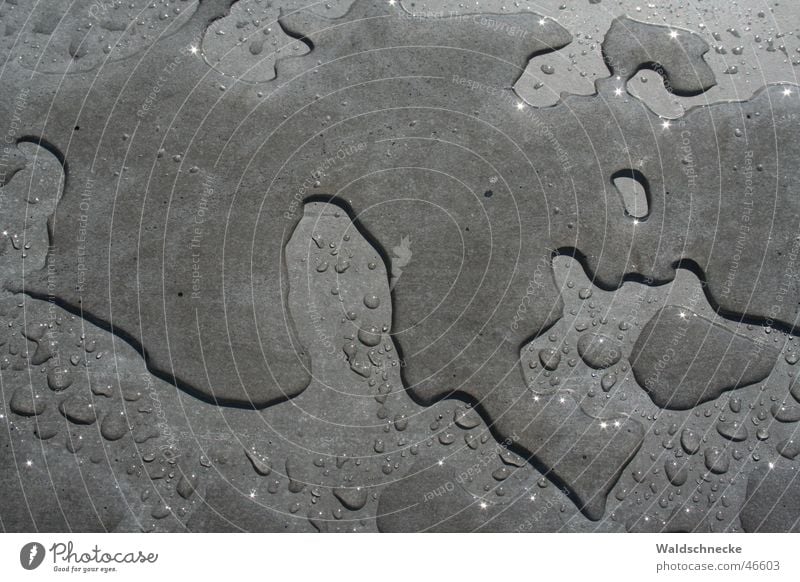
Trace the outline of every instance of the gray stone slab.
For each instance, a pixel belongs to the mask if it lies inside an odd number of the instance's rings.
[[[613,8],[590,29],[569,27],[574,10],[557,19],[533,13],[457,14],[446,11],[411,14],[398,3],[362,0],[332,9],[209,0],[197,4],[153,6],[74,3],[62,21],[14,3],[2,8],[5,47],[13,57],[0,73],[0,130],[10,145],[2,158],[3,247],[2,372],[9,447],[43,443],[68,459],[89,459],[98,469],[98,483],[121,482],[125,495],[87,529],[397,531],[443,528],[448,530],[689,531],[738,528],[744,485],[729,477],[762,458],[786,467],[797,455],[793,432],[797,419],[788,397],[798,303],[797,87],[759,84],[733,101],[717,97],[732,71],[719,69],[708,31],[676,13],[674,25],[654,25],[652,9]],[[549,60],[589,51],[606,64],[591,77],[594,91],[561,96],[538,108],[521,97],[533,70],[552,78],[569,75]],[[645,93],[632,89],[644,72],[687,112],[659,118]],[[657,382],[646,382],[669,348],[678,316],[672,305],[691,306],[692,323]],[[488,455],[493,461],[451,495],[413,502]],[[54,477],[32,472],[30,488],[41,493],[71,473],[67,461],[57,461]],[[0,517],[6,528],[29,529],[34,518],[6,502]],[[707,500],[711,481],[737,503],[689,502],[675,491],[698,482],[691,499]],[[86,499],[68,494],[80,516],[94,511]],[[577,274],[557,275],[565,253]],[[639,193],[634,211],[621,179]],[[545,500],[533,494],[540,482],[554,494]],[[793,39],[785,39],[772,49],[790,54]],[[2,465],[23,471],[14,454]],[[559,509],[531,524],[553,502]],[[627,303],[639,290],[650,299]]]

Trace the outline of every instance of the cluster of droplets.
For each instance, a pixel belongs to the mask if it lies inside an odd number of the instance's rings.
[[[57,2],[28,6],[23,3],[5,3],[2,18],[6,23],[6,38],[13,42],[18,62],[25,67],[45,72],[72,72],[89,70],[109,59],[115,60],[135,54],[187,21],[196,9],[198,4],[183,0],[121,0],[111,1],[82,0],[75,2]]]
[[[307,54],[310,50],[304,43],[287,35],[278,21],[279,9],[270,2],[259,0],[252,0],[234,4],[229,15],[212,23],[204,36],[201,49],[204,57],[211,66],[228,76],[250,83],[259,83],[271,80],[276,77],[276,63],[282,58]]]
[[[619,376],[625,376],[629,371],[629,367],[623,356],[623,342],[630,327],[627,321],[621,320],[617,323],[616,332],[607,314],[607,309],[597,300],[591,286],[576,288],[574,282],[568,281],[566,287],[569,292],[566,297],[570,305],[567,311],[573,329],[567,329],[566,321],[559,322],[547,336],[551,347],[537,347],[540,342],[536,341],[530,343],[522,357],[525,365],[529,386],[535,391],[547,390],[564,385],[571,385],[572,378],[577,377],[571,370],[577,368],[581,363],[591,370],[590,377],[600,379],[597,383],[602,391],[607,394],[617,385]],[[595,387],[589,387],[586,394],[590,398],[597,395]]]
[[[18,383],[8,399],[8,422],[48,446],[59,445],[67,452],[96,465],[111,463],[133,477],[146,477],[153,485],[144,485],[140,499],[147,509],[142,528],[151,529],[154,524],[145,525],[147,518],[162,519],[168,515],[185,515],[189,501],[198,483],[198,474],[177,465],[177,456],[164,436],[158,398],[153,398],[154,380],[145,381],[146,372],[129,379],[111,379],[103,358],[113,350],[109,336],[99,332],[90,336],[84,331],[85,327],[76,317],[57,308],[49,310],[35,300],[24,300],[19,296],[9,296],[0,303],[0,317],[3,321],[0,345],[8,345],[9,355],[3,358],[3,368],[16,373],[4,380],[7,389]],[[183,504],[164,501],[170,498],[179,499]],[[116,365],[125,368],[125,362],[118,361]],[[37,314],[40,319],[29,319]]]
[[[615,498],[622,503],[614,514],[615,519],[632,514],[625,523],[629,531],[688,531],[707,531],[737,530],[737,517],[745,499],[747,479],[757,474],[759,465],[769,471],[784,469],[791,476],[797,468],[792,464],[800,452],[795,435],[800,416],[800,390],[793,378],[785,395],[787,385],[767,382],[742,394],[733,394],[682,413],[669,412],[661,416],[650,431],[656,437],[661,437],[662,453],[654,453],[637,461],[631,475],[634,484],[621,483],[616,489]],[[769,507],[769,502],[760,503],[756,498],[754,505]],[[773,518],[768,512],[762,516],[764,520]]]

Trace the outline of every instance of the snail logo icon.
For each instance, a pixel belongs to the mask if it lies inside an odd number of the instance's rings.
[[[33,570],[40,566],[45,557],[45,549],[43,545],[37,542],[29,542],[23,546],[20,552],[20,562],[23,568],[27,570]]]

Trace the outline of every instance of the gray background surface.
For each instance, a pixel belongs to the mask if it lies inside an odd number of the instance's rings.
[[[798,400],[790,395],[798,358],[795,336],[754,322],[729,320],[714,312],[694,271],[680,268],[674,281],[663,286],[630,281],[614,292],[595,286],[576,259],[564,255],[552,259],[556,283],[564,303],[564,317],[521,350],[521,365],[530,390],[566,389],[589,416],[623,415],[644,425],[645,441],[614,486],[602,519],[590,521],[561,489],[494,434],[467,402],[454,397],[426,407],[406,394],[400,374],[403,363],[389,334],[392,318],[391,286],[402,283],[402,267],[415,261],[415,226],[389,245],[393,272],[340,208],[319,202],[309,204],[285,251],[289,272],[289,305],[299,339],[310,355],[312,382],[299,396],[260,410],[212,405],[149,373],[142,356],[126,341],[49,301],[4,291],[0,305],[0,359],[3,405],[0,415],[0,525],[4,531],[412,531],[438,529],[466,531],[689,531],[796,530],[800,525],[800,482],[797,478]],[[642,71],[629,81],[624,99],[639,99],[664,119],[677,119],[692,106],[748,99],[770,83],[795,83],[800,61],[800,10],[791,2],[563,2],[402,2],[402,9],[417,15],[536,12],[559,22],[574,38],[566,48],[532,59],[514,89],[527,108],[550,107],[565,94],[592,95],[595,80],[609,76],[599,46],[616,16],[693,31],[713,47],[704,57],[716,76],[716,87],[690,98],[670,94],[654,71]],[[642,329],[666,305],[679,306],[713,323],[692,332],[730,347],[733,332],[748,342],[761,342],[780,354],[764,379],[683,410],[661,409],[635,379],[629,359]],[[25,2],[0,3],[0,42],[5,85],[21,81],[30,69],[62,74],[76,49],[70,42],[75,30],[89,21],[88,10],[110,9],[122,23],[134,12],[144,22],[136,34],[99,30],[78,61],[91,67],[109,53],[103,47],[119,41],[132,55],[167,23],[186,16],[193,2],[124,2],[135,8],[108,8],[112,3],[86,3],[81,17],[48,20]],[[19,148],[28,163],[0,189],[0,264],[6,281],[43,266],[48,243],[46,224],[63,187],[63,168],[48,150],[27,142]],[[212,24],[198,49],[208,65],[229,76],[257,85],[275,77],[274,59],[307,52],[274,24],[281,11],[307,5],[303,2],[239,0],[229,16]],[[578,353],[578,337],[596,330],[617,344],[621,357],[606,369],[593,369]],[[360,339],[350,316],[370,296],[378,305],[356,323],[365,333],[359,362],[348,361],[347,345]],[[709,366],[723,376],[731,363],[704,360],[701,367],[668,371],[689,384]],[[334,18],[347,13],[349,1],[316,4],[315,12]],[[745,360],[747,344],[733,357]],[[57,365],[46,351],[59,352]]]

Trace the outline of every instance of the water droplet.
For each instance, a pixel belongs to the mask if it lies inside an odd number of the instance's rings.
[[[722,474],[728,471],[730,464],[726,451],[717,447],[708,447],[705,451],[704,458],[707,469],[716,474]]]
[[[580,356],[587,365],[595,369],[605,369],[617,363],[621,357],[621,346],[614,340],[602,334],[590,333],[581,335],[577,343],[577,348]]]
[[[358,334],[358,340],[366,346],[372,347],[377,346],[381,341],[382,335],[380,329],[374,326],[367,329],[359,329]]]
[[[405,431],[408,426],[408,420],[405,414],[399,414],[394,417],[393,425],[394,424],[396,430],[401,431]]]
[[[741,412],[741,399],[737,397],[732,397],[729,401],[729,406],[732,412],[737,413]]]
[[[601,379],[601,387],[606,393],[616,384],[617,380],[617,376],[612,373],[608,373],[603,375]]]
[[[558,350],[550,348],[540,350],[538,355],[541,363],[546,369],[552,371],[557,369],[561,360],[561,356]]]
[[[106,414],[101,424],[101,434],[106,440],[115,441],[120,439],[131,430],[127,417],[123,411]]]
[[[268,457],[259,454],[254,451],[252,451],[245,449],[245,454],[250,461],[254,469],[260,476],[268,476],[272,471],[271,463]]]
[[[9,404],[10,409],[16,414],[24,416],[35,416],[43,413],[47,406],[46,401],[37,394],[31,386],[23,386],[16,389]]]
[[[701,437],[691,429],[684,429],[681,434],[680,440],[683,448],[686,453],[691,455],[696,453],[699,449],[701,445]]]
[[[793,439],[787,439],[778,444],[776,447],[777,452],[781,455],[793,461],[800,453],[800,443],[799,443]]]
[[[506,467],[501,467],[492,472],[492,477],[497,481],[502,481],[506,479],[510,476],[510,470]]]
[[[69,368],[62,366],[55,366],[57,367],[50,368],[47,373],[47,382],[51,390],[58,392],[65,390],[71,386],[73,382],[73,379]]]
[[[723,437],[732,441],[739,442],[746,440],[748,436],[748,432],[745,426],[737,421],[722,422],[722,421],[717,423],[717,431]]]
[[[288,458],[285,463],[285,468],[286,476],[289,478],[288,489],[291,493],[300,493],[305,487],[306,484],[297,479],[298,467],[297,462],[292,458]]]
[[[452,444],[455,440],[455,434],[449,431],[445,431],[440,433],[438,437],[439,442],[443,445],[448,445]]]
[[[348,487],[344,488],[337,488],[333,489],[333,494],[342,504],[347,510],[356,511],[361,509],[366,505],[368,498],[368,490],[364,487]]]
[[[461,428],[468,430],[477,427],[481,421],[479,416],[471,409],[455,408],[453,417],[455,424]]]
[[[776,403],[772,406],[771,411],[775,419],[780,422],[791,423],[800,421],[800,406],[791,404],[786,404],[780,405]]]
[[[194,473],[182,475],[176,488],[177,493],[183,498],[188,500],[192,496],[198,485],[198,476]]]
[[[87,398],[81,395],[75,395],[61,402],[59,409],[63,416],[75,424],[88,425],[93,424],[97,419],[97,412],[92,402]]]

